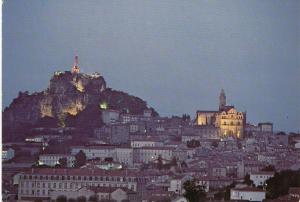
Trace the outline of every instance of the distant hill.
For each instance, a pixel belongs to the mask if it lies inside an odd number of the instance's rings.
[[[143,100],[139,98],[120,91],[113,90],[106,87],[106,83],[103,77],[96,73],[92,74],[74,73],[67,71],[65,72],[56,72],[51,79],[49,87],[44,91],[31,94],[27,92],[20,92],[17,98],[13,100],[9,107],[5,108],[3,115],[3,137],[4,141],[12,141],[24,138],[30,129],[37,127],[66,127],[70,126],[89,129],[93,127],[99,127],[102,125],[100,104],[104,104],[110,109],[114,109],[133,114],[142,114],[145,109],[152,109],[154,117],[159,114],[152,108],[148,108],[147,103]]]

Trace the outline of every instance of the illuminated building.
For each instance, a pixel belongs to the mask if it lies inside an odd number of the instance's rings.
[[[246,121],[246,113],[237,111],[234,106],[232,106],[226,105],[226,96],[224,91],[222,88],[219,98],[219,110],[217,111],[210,111],[204,110],[197,111],[196,118],[196,125],[203,126],[212,125],[220,129],[220,136],[233,136],[238,138],[242,138],[244,135],[244,128]]]

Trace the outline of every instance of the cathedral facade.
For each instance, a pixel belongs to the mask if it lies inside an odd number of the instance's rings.
[[[221,137],[232,136],[238,138],[243,138],[244,134],[244,129],[246,122],[246,113],[237,111],[234,106],[230,106],[226,105],[226,96],[224,91],[222,88],[219,98],[219,110],[213,111],[206,111],[201,110],[197,111],[196,118],[196,125],[203,126],[208,125],[212,125],[220,129],[220,135]]]

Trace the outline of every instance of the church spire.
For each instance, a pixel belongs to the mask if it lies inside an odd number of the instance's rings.
[[[225,89],[221,89],[221,92],[219,98],[219,110],[221,111],[225,108],[226,104],[226,96],[224,90]]]

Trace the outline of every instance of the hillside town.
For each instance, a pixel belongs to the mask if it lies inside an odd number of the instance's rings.
[[[141,201],[146,202],[161,201],[180,202],[193,201],[189,196],[188,183],[192,186],[199,189],[197,193],[202,201],[222,201],[226,200],[237,201],[300,201],[300,188],[295,184],[291,184],[282,195],[274,197],[268,182],[284,171],[297,172],[299,178],[300,166],[300,134],[274,131],[272,123],[263,121],[257,124],[247,123],[246,112],[241,112],[234,106],[227,105],[225,92],[222,88],[219,97],[219,105],[216,110],[199,109],[193,116],[185,114],[181,116],[164,117],[154,114],[152,109],[145,109],[142,114],[133,114],[128,110],[122,110],[111,109],[109,103],[104,101],[99,104],[98,109],[101,113],[101,119],[94,121],[103,123],[101,127],[89,128],[92,132],[88,135],[84,134],[82,129],[64,124],[54,127],[42,127],[32,128],[29,134],[22,140],[3,143],[2,158],[2,193],[3,201],[115,201],[119,202],[130,201]],[[80,74],[80,67],[76,62],[71,71],[72,75]]]

